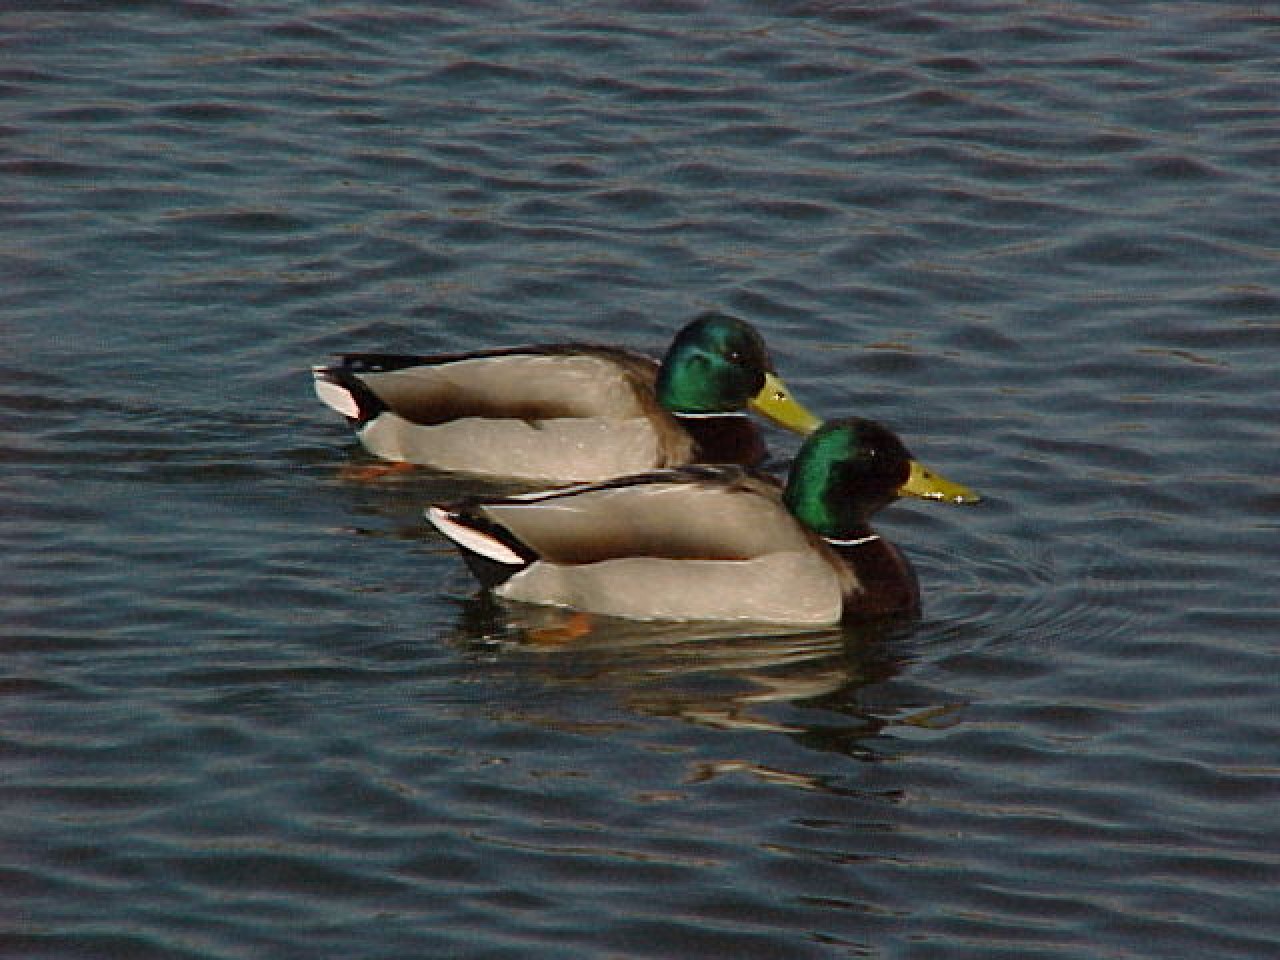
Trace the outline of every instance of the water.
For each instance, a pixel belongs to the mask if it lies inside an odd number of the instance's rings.
[[[0,954],[16,957],[1273,957],[1280,951],[1275,574],[1280,122],[1275,92],[1280,18],[1260,6],[1223,3],[670,3],[635,5],[276,3],[40,3],[0,11],[0,390],[4,655],[0,709]],[[419,514],[424,503],[462,493],[458,481],[421,474],[363,483],[345,469],[364,460],[340,423],[311,396],[306,367],[336,349],[453,350],[576,337],[657,350],[688,315],[712,307],[736,311],[762,328],[790,385],[818,411],[871,415],[898,427],[919,457],[987,495],[978,509],[896,505],[878,524],[914,557],[925,592],[925,618],[910,629],[769,636],[608,624],[569,646],[547,643],[536,612],[493,609]],[[790,436],[769,434],[780,463],[794,448]]]

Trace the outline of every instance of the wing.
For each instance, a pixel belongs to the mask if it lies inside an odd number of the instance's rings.
[[[365,422],[387,409],[415,425],[436,425],[468,417],[537,420],[580,417],[635,418],[653,410],[652,388],[657,366],[652,360],[624,350],[586,345],[561,345],[454,355],[426,356],[380,354],[351,354],[342,356],[336,364],[313,368],[317,394],[325,403],[349,418]]]
[[[510,554],[526,562],[531,557],[559,564],[584,564],[627,557],[742,560],[780,551],[806,549],[811,538],[786,510],[773,481],[737,468],[702,467],[657,472],[602,484],[585,485],[498,500],[471,501],[448,510],[452,522],[467,527],[473,535],[491,538]],[[457,541],[454,531],[442,530]]]

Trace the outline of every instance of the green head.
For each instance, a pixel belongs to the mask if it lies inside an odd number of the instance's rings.
[[[846,418],[826,422],[805,441],[792,464],[784,496],[788,509],[804,524],[826,538],[843,539],[866,534],[870,514],[903,495],[968,504],[980,499],[973,492],[930,471],[914,460],[896,434],[876,422],[859,418]]]
[[[782,426],[804,434],[813,430],[820,421],[792,398],[784,383],[776,375],[763,340],[755,329],[745,321],[722,313],[710,312],[697,317],[678,333],[662,362],[656,386],[658,400],[665,409],[675,414],[724,414],[738,412],[750,407]]]

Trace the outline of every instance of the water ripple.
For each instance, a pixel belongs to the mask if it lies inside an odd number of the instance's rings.
[[[765,12],[676,0],[618,13],[502,1],[442,10],[363,2],[322,10],[288,0],[250,7],[207,1],[180,5],[62,3],[0,16],[11,37],[0,71],[4,240],[0,245],[0,404],[7,661],[0,682],[0,794],[5,802],[2,953],[25,956],[788,956],[1272,956],[1280,937],[1273,914],[1274,630],[1276,251],[1276,121],[1273,12],[1239,5],[1049,6],[804,2]],[[439,351],[555,339],[601,339],[660,352],[675,325],[703,308],[739,310],[764,330],[780,369],[814,409],[886,419],[922,458],[987,496],[973,511],[895,505],[877,520],[920,570],[926,617],[916,624],[781,635],[603,622],[573,645],[557,641],[557,614],[489,604],[420,515],[423,504],[470,492],[464,480],[420,474],[362,483],[351,435],[310,396],[306,366],[340,349]],[[779,469],[796,440],[769,431]]]

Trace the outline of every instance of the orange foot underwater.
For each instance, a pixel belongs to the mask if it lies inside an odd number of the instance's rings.
[[[537,646],[552,647],[561,646],[587,635],[591,631],[592,623],[590,615],[582,612],[573,612],[565,617],[563,622],[554,626],[528,630],[526,636],[530,643]]]
[[[396,461],[387,463],[356,466],[352,465],[344,466],[340,471],[341,479],[361,482],[373,482],[415,470],[416,466],[410,462]]]

